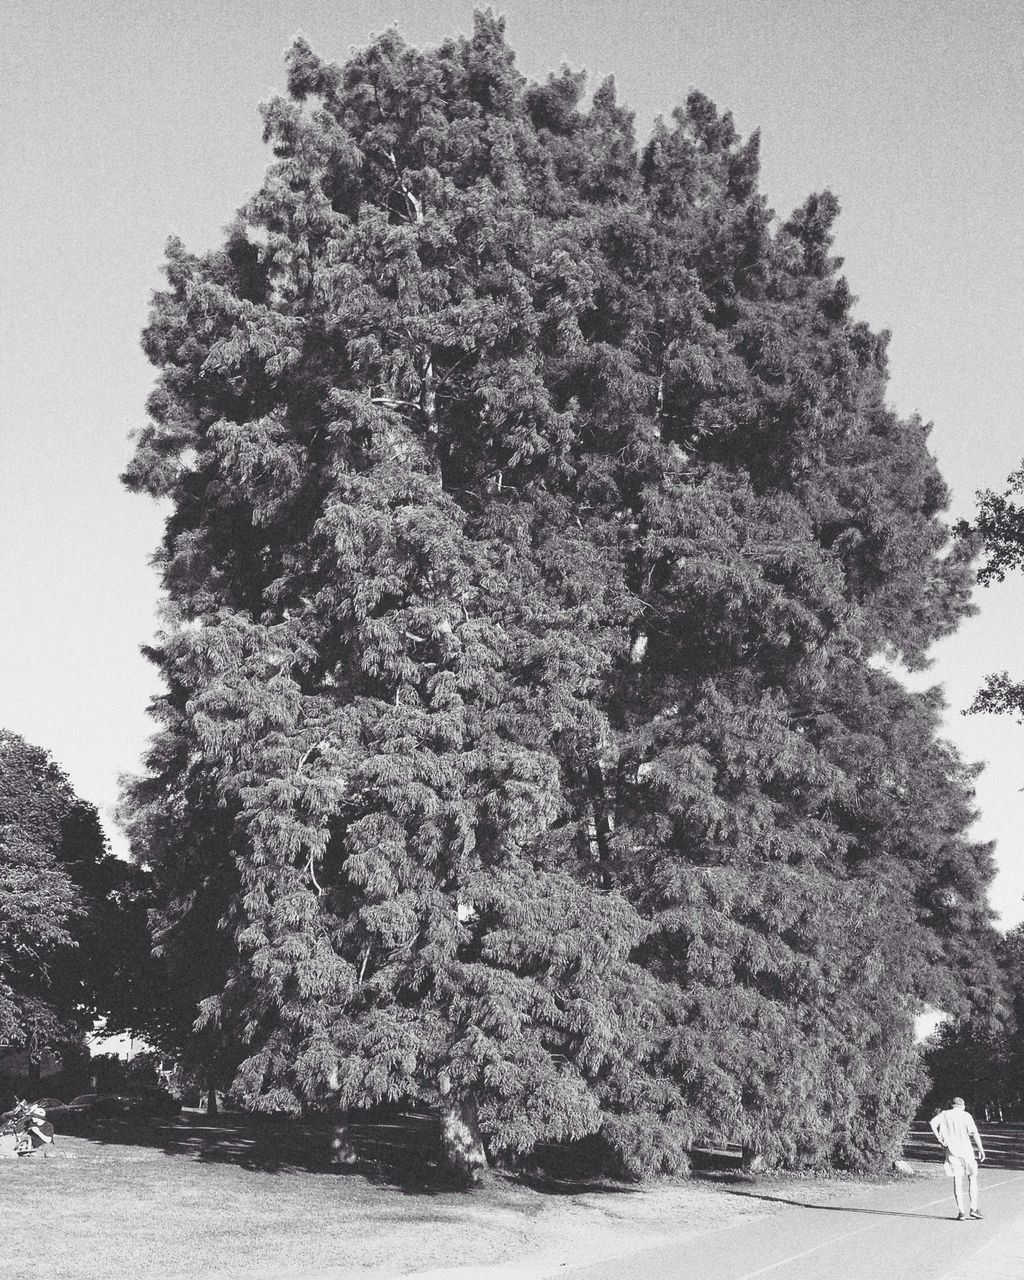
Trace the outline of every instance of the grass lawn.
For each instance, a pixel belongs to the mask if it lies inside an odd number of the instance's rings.
[[[416,1167],[397,1177],[385,1148],[402,1149],[407,1135],[387,1131],[363,1137],[368,1157],[349,1173],[324,1172],[317,1152],[291,1130],[255,1131],[239,1123],[188,1117],[144,1134],[107,1133],[102,1137],[61,1137],[56,1158],[0,1161],[0,1218],[4,1226],[3,1280],[169,1280],[173,1277],[261,1280],[346,1280],[356,1277],[372,1280],[465,1268],[460,1277],[544,1276],[570,1261],[579,1264],[774,1211],[762,1200],[723,1193],[728,1189],[701,1181],[637,1189],[610,1183],[590,1187],[552,1183],[538,1190],[511,1176],[497,1175],[486,1187],[469,1192],[440,1190]]]

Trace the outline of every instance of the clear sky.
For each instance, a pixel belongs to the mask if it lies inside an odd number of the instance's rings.
[[[472,0],[5,0],[0,17],[3,194],[0,203],[0,724],[51,750],[81,794],[98,805],[112,834],[119,773],[135,770],[150,727],[144,707],[158,685],[138,649],[153,634],[158,590],[148,559],[159,538],[162,518],[152,501],[123,493],[116,478],[130,454],[127,432],[141,424],[152,375],[138,344],[168,233],[180,234],[193,251],[213,246],[235,209],[257,185],[267,161],[255,105],[284,86],[283,51],[298,31],[336,61],[395,21],[413,43],[434,44],[471,26]],[[1021,306],[1024,298],[1024,6],[1010,0],[505,0],[509,37],[525,74],[540,78],[564,61],[599,78],[613,72],[642,134],[696,86],[733,113],[742,132],[762,129],[763,188],[781,214],[826,185],[842,200],[839,246],[862,318],[893,331],[891,401],[934,422],[933,446],[954,495],[953,514],[970,514],[976,489],[1001,486],[1024,455]],[[979,615],[939,648],[927,682],[945,684],[950,705],[948,732],[968,758],[988,763],[978,786],[979,836],[996,839],[999,873],[991,899],[1007,926],[1024,917],[1024,728],[1002,718],[960,716],[987,671],[1009,667],[1024,677],[1024,580],[978,592]]]

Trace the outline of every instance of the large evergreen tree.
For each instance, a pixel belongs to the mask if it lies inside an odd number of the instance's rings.
[[[988,851],[969,844],[970,775],[938,737],[935,697],[907,695],[872,659],[917,663],[966,608],[969,572],[939,518],[946,496],[918,421],[902,422],[884,406],[885,341],[850,317],[851,297],[830,249],[835,199],[815,196],[779,227],[757,188],[757,147],[698,93],[640,151],[610,81],[582,106],[583,78],[566,70],[535,86],[517,74],[498,19],[477,15],[473,36],[420,53],[390,31],[342,67],[322,63],[301,40],[289,54],[289,95],[265,108],[265,134],[278,158],[217,251],[198,258],[173,241],[145,344],[161,374],[126,482],[172,503],[161,555],[167,625],[153,655],[167,682],[149,772],[127,800],[137,846],[159,883],[164,939],[208,1035],[239,1050],[238,1090],[255,1106],[291,1109],[332,1096],[343,1107],[402,1097],[440,1106],[467,1168],[482,1160],[476,1127],[507,1152],[601,1129],[631,1170],[672,1167],[699,1136],[737,1137],[776,1161],[864,1163],[897,1137],[919,1085],[909,1029],[921,998],[962,999],[968,967],[987,946]]]

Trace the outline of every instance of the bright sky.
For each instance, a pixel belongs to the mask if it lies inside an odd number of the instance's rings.
[[[135,770],[151,726],[144,709],[158,682],[138,650],[153,634],[157,589],[148,558],[160,537],[161,517],[151,501],[123,493],[118,481],[153,378],[138,343],[168,233],[178,233],[194,251],[213,246],[235,209],[256,187],[267,161],[255,105],[284,86],[283,51],[299,30],[335,61],[394,21],[414,44],[432,44],[471,26],[472,0],[6,0],[0,20],[3,196],[0,250],[0,723],[53,752],[81,795],[98,805],[112,836],[119,773]],[[891,400],[935,423],[933,446],[954,493],[954,514],[971,514],[975,489],[1001,486],[1024,454],[1021,300],[1024,296],[1023,9],[1017,0],[631,0],[505,0],[509,37],[524,73],[538,78],[565,61],[598,79],[612,72],[643,133],[696,86],[733,113],[742,132],[762,128],[763,188],[781,214],[827,184],[842,201],[839,246],[863,318],[893,330]],[[1007,926],[1024,917],[1024,728],[1002,718],[959,715],[989,670],[1024,668],[1019,638],[1024,580],[978,592],[979,615],[940,648],[926,682],[945,684],[950,705],[948,732],[969,759],[987,762],[978,786],[979,836],[998,841],[993,903]]]

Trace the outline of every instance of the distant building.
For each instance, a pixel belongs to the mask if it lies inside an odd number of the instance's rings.
[[[53,1050],[46,1048],[33,1052],[26,1048],[0,1049],[0,1074],[8,1077],[41,1080],[54,1076],[61,1071],[63,1064],[61,1056]]]

